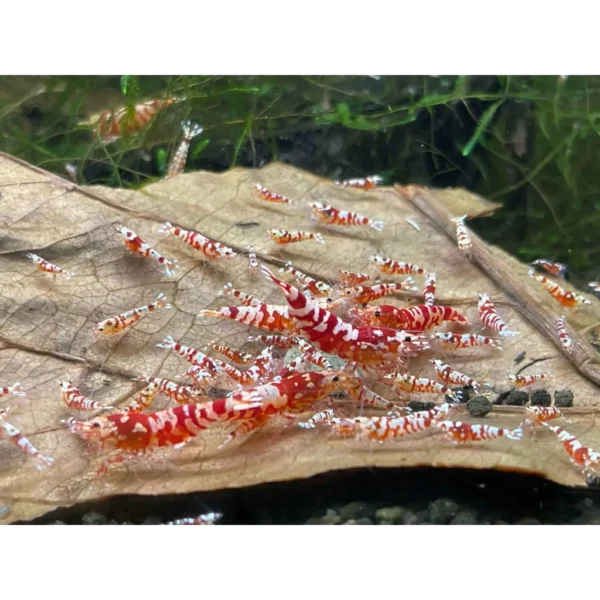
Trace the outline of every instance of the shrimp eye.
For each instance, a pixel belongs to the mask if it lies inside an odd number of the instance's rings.
[[[100,423],[96,422],[94,422],[93,425],[93,427],[97,428],[100,427]]]
[[[379,311],[375,311],[374,315],[377,317],[380,317],[381,316],[381,312]]]
[[[410,336],[406,336],[408,337],[405,337],[405,341],[407,342],[411,342],[412,338]]]
[[[334,382],[338,382],[339,380],[339,376],[337,375],[333,377],[332,381]]]

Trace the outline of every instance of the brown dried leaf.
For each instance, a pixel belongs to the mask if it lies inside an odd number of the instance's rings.
[[[537,473],[564,484],[575,485],[584,483],[553,436],[543,432],[534,440],[512,443],[502,440],[460,448],[442,444],[437,436],[380,446],[335,439],[324,432],[270,427],[219,452],[215,449],[224,439],[225,429],[210,430],[184,448],[158,454],[167,460],[162,466],[146,458],[113,469],[101,484],[93,480],[101,458],[84,456],[85,444],[58,423],[70,415],[59,400],[58,379],[67,379],[104,404],[122,403],[139,387],[130,378],[144,374],[173,378],[187,367],[180,358],[155,346],[166,335],[198,348],[216,339],[240,347],[250,331],[235,323],[195,317],[199,310],[228,303],[215,295],[227,281],[270,302],[282,303],[282,295],[261,277],[248,274],[246,255],[226,265],[205,265],[193,250],[175,238],[157,234],[158,225],[167,220],[213,237],[242,251],[254,244],[261,260],[281,267],[287,259],[308,272],[334,281],[340,269],[372,270],[369,255],[382,254],[413,262],[437,273],[439,301],[456,304],[476,323],[476,293],[489,292],[511,329],[522,331],[521,337],[505,341],[503,354],[488,348],[444,357],[456,368],[480,380],[505,382],[517,354],[526,349],[528,358],[551,357],[529,371],[551,370],[557,388],[571,388],[577,406],[567,427],[587,444],[600,448],[600,434],[593,428],[598,389],[586,377],[595,379],[595,351],[582,336],[576,336],[575,367],[563,357],[551,335],[553,323],[541,334],[544,318],[559,313],[551,298],[526,275],[526,266],[475,238],[475,250],[496,267],[484,266],[490,277],[458,252],[447,220],[449,213],[435,193],[419,188],[384,188],[369,192],[340,188],[328,181],[277,163],[257,171],[234,169],[224,174],[190,173],[151,185],[137,192],[96,187],[80,188],[6,155],[0,156],[0,286],[0,379],[3,386],[20,380],[28,393],[27,398],[3,398],[0,407],[11,405],[10,419],[42,452],[55,458],[55,468],[40,472],[15,448],[0,440],[0,502],[11,507],[3,522],[35,518],[54,508],[117,494],[166,494],[245,486],[266,482],[308,477],[328,470],[361,467],[434,466],[507,469]],[[307,211],[267,204],[254,197],[252,182],[258,182],[303,204],[310,200],[324,201],[386,221],[382,235],[370,230],[325,231],[326,245],[308,242],[274,253],[266,232],[271,227],[317,230]],[[162,290],[176,308],[151,314],[117,343],[99,343],[92,334],[97,321],[152,300]],[[167,278],[160,266],[126,251],[115,232],[115,223],[125,224],[167,256],[177,258],[182,266],[175,278]],[[53,281],[35,269],[24,253],[31,250],[77,274],[71,281]],[[522,409],[500,409],[486,417],[486,423],[516,427],[523,416]],[[597,301],[569,319],[570,328],[583,329],[600,321]],[[404,219],[416,217],[422,228],[418,233]],[[413,366],[427,374],[425,359]],[[535,302],[546,312],[530,314]],[[464,204],[458,212],[473,214]]]

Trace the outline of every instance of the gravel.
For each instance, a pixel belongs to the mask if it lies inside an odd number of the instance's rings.
[[[505,404],[515,406],[523,406],[528,402],[529,397],[528,393],[522,390],[511,390],[505,400]]]
[[[429,517],[431,522],[435,524],[447,524],[456,516],[459,510],[459,505],[454,500],[446,498],[441,498],[434,501],[429,504]]]

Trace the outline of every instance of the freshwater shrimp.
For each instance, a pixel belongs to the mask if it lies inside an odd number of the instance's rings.
[[[578,305],[587,304],[591,304],[591,302],[582,296],[571,291],[567,291],[554,282],[551,281],[543,275],[535,274],[533,270],[529,270],[528,275],[538,281],[543,285],[550,295],[554,297],[560,304],[568,308],[572,308]]]
[[[181,98],[172,97],[168,97],[163,99],[156,99],[136,104],[133,108],[125,107],[118,109],[114,111],[109,109],[104,111],[100,116],[95,125],[97,132],[101,139],[107,142],[111,142],[142,129],[162,110],[181,100]]]
[[[519,335],[520,333],[516,331],[509,331],[501,318],[498,314],[494,305],[486,293],[479,294],[478,309],[480,320],[484,326],[504,337],[510,337]]]
[[[296,332],[324,353],[336,355],[361,365],[369,364],[381,365],[391,360],[396,360],[401,356],[411,355],[415,352],[429,348],[429,344],[423,336],[408,335],[388,328],[354,327],[329,311],[313,303],[308,297],[293,286],[276,278],[267,267],[263,266],[262,271],[265,276],[278,286],[284,294],[290,307],[289,316],[295,326]]]
[[[257,306],[237,306],[223,307],[217,310],[204,309],[199,312],[197,316],[203,316],[229,319],[264,330],[285,334],[290,333],[294,331],[294,322],[289,318],[288,306],[270,305],[262,303]]]
[[[309,362],[326,370],[332,370],[332,366],[328,359],[316,350],[304,339],[298,336],[294,336],[291,341],[297,345],[301,352],[304,359]]]
[[[442,394],[447,395],[458,402],[458,399],[451,389],[428,378],[418,378],[409,374],[396,374],[391,373],[384,376],[384,379],[392,380],[398,390],[410,393],[425,393]]]
[[[284,246],[286,244],[312,240],[316,241],[322,244],[326,244],[321,234],[301,231],[290,231],[279,229],[270,229],[268,233],[273,241]]]
[[[530,421],[534,423],[540,423],[555,419],[562,418],[562,414],[560,410],[554,406],[550,406],[546,407],[542,406],[530,406],[525,408],[526,413]]]
[[[477,392],[479,384],[476,381],[461,373],[453,369],[448,365],[437,359],[433,359],[429,361],[433,366],[438,377],[447,384],[461,385],[462,386],[471,387]]]
[[[166,303],[166,296],[160,293],[155,302],[131,310],[105,320],[97,324],[95,332],[105,335],[112,335],[119,334],[138,322],[145,316],[151,312],[161,309],[168,309],[173,308],[171,304]]]
[[[600,453],[593,450],[582,445],[577,438],[562,428],[557,426],[550,425],[543,421],[542,424],[554,433],[562,444],[570,458],[571,462],[579,468],[585,471],[592,471],[596,469],[600,466]]]
[[[25,453],[33,457],[36,461],[38,470],[51,466],[55,463],[53,458],[42,455],[25,436],[23,436],[19,430],[5,420],[8,413],[9,409],[0,409],[0,440],[5,439]]]
[[[404,308],[400,308],[390,305],[381,305],[374,307],[369,307],[361,311],[360,318],[363,322],[375,326],[382,326],[409,331],[425,331],[441,325],[447,321],[459,323],[465,325],[469,324],[466,318],[453,308],[439,305],[428,306],[420,305]]]
[[[546,374],[539,374],[537,375],[519,375],[517,376],[513,375],[509,375],[509,379],[513,384],[516,388],[520,388],[529,386],[548,379],[550,377]]]
[[[100,403],[92,400],[84,395],[69,381],[57,381],[61,389],[61,398],[67,407],[73,410],[89,412],[103,410],[115,409],[111,406],[104,406]]]
[[[339,209],[318,202],[314,202],[309,204],[313,211],[315,218],[322,224],[329,225],[352,226],[368,226],[379,232],[383,230],[384,225],[383,221],[374,221],[365,216],[355,213]]]
[[[177,261],[174,259],[168,259],[164,257],[144,241],[135,233],[131,230],[121,225],[117,225],[117,230],[120,234],[123,242],[130,250],[143,256],[154,260],[164,267],[168,276],[172,276],[177,268]]]
[[[264,303],[253,296],[236,289],[232,286],[231,281],[224,286],[222,290],[218,292],[217,296],[227,296],[232,295],[237,299],[244,305],[249,306],[253,306],[258,307]]]
[[[134,379],[137,381],[155,385],[157,389],[157,393],[162,393],[179,404],[196,403],[200,398],[204,398],[204,391],[191,385],[181,385],[171,380],[146,376],[140,376]]]
[[[202,253],[208,260],[218,260],[223,258],[230,259],[236,257],[237,253],[231,248],[215,240],[210,239],[199,233],[194,231],[184,229],[167,222],[159,228],[159,233],[169,233],[180,239],[196,250]]]
[[[248,268],[251,272],[255,272],[258,268],[259,265],[258,262],[255,251],[254,246],[250,246],[248,254]]]
[[[512,440],[519,441],[522,439],[523,431],[520,427],[512,430],[505,428],[500,428],[489,425],[481,424],[472,425],[456,421],[442,421],[437,423],[438,427],[447,434],[450,439],[456,442],[464,443],[496,439],[500,437],[505,437]]]
[[[353,287],[359,285],[372,279],[371,275],[362,273],[355,273],[345,270],[340,270],[340,282],[343,287]]]
[[[214,343],[211,344],[212,349],[226,357],[236,364],[245,365],[250,363],[254,359],[253,355],[239,351],[228,346]]]
[[[0,398],[6,395],[21,396],[26,396],[26,394],[22,387],[20,382],[16,382],[10,386],[0,387]]]
[[[556,322],[558,336],[562,346],[565,352],[572,352],[573,342],[567,330],[566,323],[566,319],[564,315],[560,317],[557,317]]]
[[[197,366],[211,373],[217,373],[218,371],[214,360],[209,357],[201,351],[194,348],[185,346],[178,343],[171,336],[167,336],[161,343],[157,344],[157,347],[169,350],[173,350],[192,364]]]
[[[189,149],[192,139],[202,133],[203,128],[196,124],[193,124],[189,121],[182,121],[181,124],[183,132],[183,137],[178,148],[169,165],[166,177],[168,178],[178,175],[184,171]]]
[[[464,222],[467,216],[466,214],[461,217],[453,218],[450,220],[456,223],[456,235],[457,239],[458,247],[461,251],[466,251],[470,249],[472,245],[471,239],[467,228]]]
[[[495,339],[475,334],[459,334],[448,332],[437,332],[433,334],[433,338],[441,341],[443,346],[448,349],[458,349],[476,347],[486,345],[491,346],[499,350],[502,350],[500,343]]]
[[[293,206],[295,205],[290,199],[285,196],[275,193],[264,187],[258,183],[254,183],[253,185],[257,193],[258,197],[267,202],[273,203],[286,204]]]
[[[321,423],[328,424],[330,423],[335,414],[332,409],[327,409],[315,414],[305,422],[298,422],[298,427],[306,429],[311,429],[315,428],[317,424]]]
[[[258,336],[248,336],[247,339],[248,342],[256,342],[264,344],[268,346],[273,346],[277,348],[285,350],[289,350],[294,344],[294,340],[292,337],[280,335],[260,335]]]
[[[434,306],[435,302],[436,284],[436,276],[434,273],[430,273],[427,277],[424,288],[424,306],[430,307]]]
[[[370,260],[376,264],[381,272],[390,275],[422,275],[425,273],[424,269],[416,265],[410,263],[397,261],[392,259],[376,255],[370,256]]]
[[[365,191],[370,190],[374,188],[384,180],[379,175],[376,175],[363,178],[357,178],[349,179],[341,181],[334,181],[334,184],[341,186],[342,188],[349,187],[365,190]]]
[[[52,274],[55,279],[56,275],[61,275],[68,280],[75,275],[75,273],[66,271],[62,268],[54,264],[47,261],[41,257],[35,254],[31,253],[27,253],[26,256],[33,261],[33,263],[36,267],[39,270],[46,273]]]

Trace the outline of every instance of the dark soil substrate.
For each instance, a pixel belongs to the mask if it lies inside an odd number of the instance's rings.
[[[121,496],[99,503],[78,505],[67,509],[59,509],[33,522],[39,524],[159,524],[173,519],[192,516],[211,511],[223,513],[222,524],[527,524],[600,524],[600,489],[565,488],[536,477],[510,473],[453,469],[375,469],[332,472],[301,481],[266,484],[249,488],[173,496]]]

